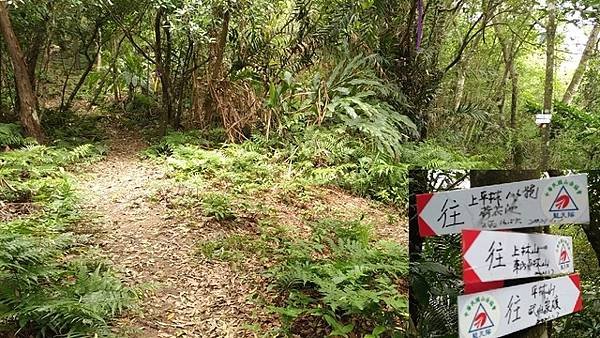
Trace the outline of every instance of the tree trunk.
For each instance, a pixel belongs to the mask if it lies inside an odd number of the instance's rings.
[[[169,97],[170,105],[167,118],[172,127],[177,128],[179,127],[174,116],[175,115],[173,109],[174,91],[173,87],[171,63],[172,47],[172,41],[170,28],[170,24],[167,19],[163,28],[165,35],[166,41],[165,58],[163,59],[164,65],[163,65],[165,73],[165,80],[167,84],[167,89]]]
[[[518,169],[522,168],[523,162],[523,150],[521,144],[517,139],[517,121],[518,95],[518,75],[515,68],[514,61],[510,63],[511,83],[511,95],[510,118],[510,127],[513,134],[513,143],[512,154],[513,168]]]
[[[454,97],[454,102],[453,106],[455,112],[459,109],[462,102],[464,91],[465,80],[466,76],[465,75],[465,71],[462,63],[458,66],[457,73],[457,77],[455,90]]]
[[[600,208],[590,207],[590,223],[581,225],[591,245],[597,259],[600,263]],[[595,206],[600,205],[600,171],[596,170],[588,171],[589,200],[590,206]]]
[[[39,56],[41,52],[45,42],[46,38],[46,28],[37,30],[28,49],[26,54],[26,63],[28,67],[28,73],[29,79],[35,94],[36,90],[36,70]]]
[[[88,76],[93,69],[95,61],[100,52],[101,45],[97,45],[97,49],[94,56],[91,58],[86,50],[85,55],[87,60],[87,64],[85,69],[67,100],[66,103],[59,109],[62,111],[68,110],[72,105],[79,91],[85,82]]]
[[[215,100],[212,95],[211,86],[220,79],[222,72],[222,68],[227,37],[229,29],[230,14],[230,10],[224,10],[221,15],[222,19],[222,25],[218,35],[216,44],[212,47],[212,57],[213,61],[211,67],[212,71],[208,76],[207,82],[208,92],[204,97],[204,101],[202,105],[202,110],[204,114],[202,125],[206,126],[214,123],[217,119],[214,106]]]
[[[566,104],[570,104],[573,98],[577,91],[582,79],[589,60],[593,54],[600,32],[600,23],[596,23],[593,28],[591,32],[585,47],[578,65],[569,84],[569,85],[564,94],[562,100],[562,102]]]
[[[506,84],[508,80],[509,76],[509,70],[507,65],[505,63],[505,68],[502,76],[500,80],[497,95],[496,101],[497,103],[499,120],[502,126],[504,126],[504,110],[506,98]]]
[[[417,262],[421,260],[423,247],[423,238],[419,235],[417,214],[416,195],[422,193],[429,193],[428,170],[424,169],[409,170],[409,214],[411,217],[409,220],[409,262]],[[409,329],[409,333],[416,335],[416,326],[419,322],[421,313],[420,314],[419,303],[411,287],[409,287],[409,315],[411,327]]]
[[[4,93],[4,71],[3,58],[2,51],[0,51],[0,122],[4,122],[8,114],[5,112],[4,107],[3,101]]]
[[[544,89],[543,108],[545,114],[552,114],[553,98],[554,63],[554,60],[556,24],[556,10],[554,0],[549,0],[547,4],[548,16],[548,21],[546,27],[546,37],[547,41],[546,52],[546,65]],[[544,125],[541,125],[542,133],[542,144],[540,170],[547,170],[549,163],[549,136],[550,124]]]
[[[472,170],[470,179],[471,187],[476,187],[527,180],[532,179],[539,179],[541,175],[539,171],[533,170]],[[506,336],[508,338],[548,338],[547,322]],[[522,284],[539,280],[539,278],[529,278],[525,279],[505,281],[505,286],[510,286]],[[512,231],[519,232],[533,232],[542,233],[544,228],[542,227],[534,227],[536,228],[516,229]]]
[[[162,21],[165,13],[164,8],[160,7],[157,11],[154,28],[155,32],[155,44],[156,65],[161,84],[162,94],[162,105],[160,123],[160,135],[164,136],[172,114],[172,107],[170,83],[170,74],[168,74],[169,69],[165,65],[165,60],[163,59],[162,44]],[[170,59],[170,55],[166,55],[167,60]]]
[[[505,65],[505,70],[501,88],[502,92],[501,104],[499,107],[501,115],[503,113],[504,101],[504,88],[506,75],[509,74],[511,81],[511,93],[510,116],[510,131],[513,137],[513,145],[511,150],[512,154],[513,169],[520,169],[522,166],[523,157],[521,145],[516,140],[518,99],[518,74],[515,65],[516,56],[519,48],[515,46],[515,42],[513,41],[510,47],[507,43],[501,31],[500,27],[496,24],[494,28],[502,49],[502,53]],[[495,19],[493,23],[497,23]]]
[[[22,51],[18,40],[13,30],[8,11],[5,1],[0,1],[0,30],[11,59],[11,62],[13,67],[19,102],[20,119],[26,134],[33,137],[40,143],[44,143],[46,139],[43,131],[38,113],[37,99],[31,82],[29,76],[29,69],[25,62],[25,57]]]
[[[98,33],[98,38],[96,44],[97,49],[96,62],[96,71],[99,72],[101,71],[102,67],[102,35],[100,30]]]

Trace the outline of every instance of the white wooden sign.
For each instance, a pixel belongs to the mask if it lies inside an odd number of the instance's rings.
[[[586,174],[575,175],[524,181],[444,192],[423,194],[417,195],[417,207],[419,230],[421,236],[431,236],[458,233],[463,229],[476,229],[491,230],[532,227],[556,224],[589,223],[589,208],[587,178]]]
[[[574,273],[572,237],[530,233],[523,233],[499,231],[463,230],[462,234],[463,244],[462,252],[463,260],[463,281],[468,284],[541,276],[547,276]]]
[[[459,325],[459,337],[464,338],[488,338],[499,337],[572,313],[580,311],[583,307],[578,273],[572,275],[509,287],[471,294],[458,297]]]
[[[550,123],[552,118],[552,114],[536,114],[535,117],[535,123],[539,125],[540,124],[548,124]]]

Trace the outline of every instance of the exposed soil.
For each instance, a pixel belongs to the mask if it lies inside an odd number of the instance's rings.
[[[166,178],[161,166],[140,159],[138,155],[146,146],[141,137],[130,131],[124,132],[116,130],[111,133],[108,156],[102,161],[95,163],[83,174],[79,176],[81,194],[87,209],[99,216],[96,242],[121,273],[127,285],[151,287],[141,302],[139,310],[119,320],[116,326],[126,337],[229,337],[252,336],[243,326],[253,318],[256,308],[246,300],[260,282],[260,276],[247,271],[243,274],[232,270],[228,264],[211,263],[203,262],[195,256],[195,244],[207,230],[197,224],[181,223],[169,217],[165,205],[151,202],[149,197],[157,183],[164,182]]]
[[[277,325],[277,318],[249,299],[254,294],[264,295],[268,284],[261,273],[265,267],[264,263],[247,256],[242,268],[223,262],[209,261],[197,255],[197,242],[223,237],[233,233],[253,233],[257,225],[253,215],[244,216],[230,224],[202,216],[202,211],[195,208],[177,211],[171,203],[174,197],[185,195],[189,188],[168,177],[161,165],[140,158],[139,153],[148,146],[134,130],[109,129],[108,154],[106,158],[93,164],[77,177],[86,212],[97,216],[94,242],[112,263],[127,285],[145,290],[138,310],[127,314],[114,323],[115,331],[123,337],[257,337],[250,324],[262,332]],[[365,220],[375,225],[376,235],[405,244],[407,239],[404,217],[397,210],[362,198],[351,196],[339,189],[311,187],[315,196],[307,203],[285,203],[277,198],[265,198],[261,202],[275,212],[271,215],[279,222],[303,232],[306,227],[305,220],[325,214],[350,219],[363,215]]]

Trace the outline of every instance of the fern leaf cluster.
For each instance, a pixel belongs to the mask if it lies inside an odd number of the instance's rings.
[[[324,220],[313,224],[313,236],[309,239],[292,244],[286,249],[282,263],[271,270],[275,285],[284,294],[288,294],[284,306],[274,310],[285,316],[292,330],[295,321],[310,317],[316,320],[323,318],[329,325],[332,332],[346,329],[345,333],[364,334],[376,331],[380,333],[395,334],[401,332],[401,322],[406,319],[408,307],[406,297],[399,288],[397,281],[406,276],[408,269],[408,260],[406,250],[396,243],[384,241],[372,242],[368,226],[358,221],[352,222],[345,222],[334,220]]]
[[[3,153],[0,159],[0,196],[2,200],[17,203],[34,203],[40,206],[34,212],[23,217],[0,223],[0,335],[18,332],[43,337],[63,336],[74,337],[84,337],[109,334],[108,323],[110,319],[130,307],[137,295],[134,291],[124,287],[114,273],[99,261],[88,256],[80,246],[80,237],[68,230],[82,218],[69,176],[63,167],[92,159],[100,155],[99,148],[88,144],[69,149],[33,145]]]

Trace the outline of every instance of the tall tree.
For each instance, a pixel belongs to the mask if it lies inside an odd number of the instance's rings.
[[[34,138],[41,143],[45,142],[45,135],[42,128],[38,112],[38,103],[29,74],[29,69],[25,61],[25,56],[22,50],[19,42],[14,32],[7,7],[5,1],[0,1],[0,30],[5,42],[12,63],[19,102],[19,109],[20,119],[26,133]]]
[[[587,66],[588,62],[592,56],[600,33],[600,23],[596,22],[588,39],[580,60],[571,80],[568,87],[565,92],[562,99],[562,103],[570,104],[581,82]]]
[[[543,109],[546,114],[552,114],[553,96],[554,67],[555,59],[554,55],[555,49],[556,17],[556,6],[554,0],[549,0],[547,4],[548,20],[546,26],[546,64],[544,88]],[[544,170],[548,169],[549,161],[549,148],[548,150],[550,124],[542,124],[542,140],[541,161],[540,168]]]

